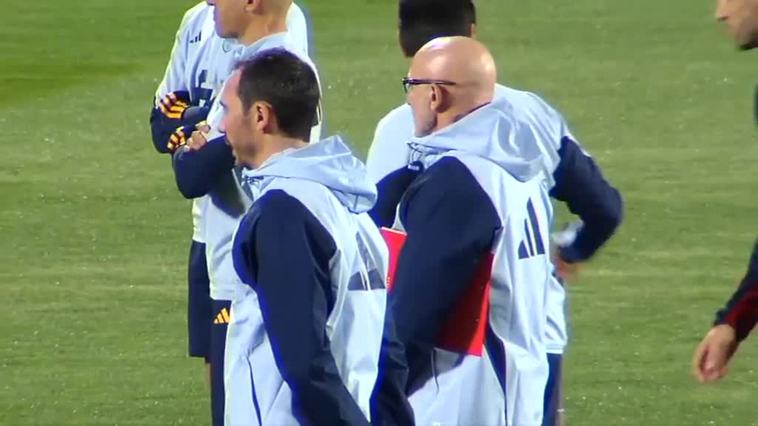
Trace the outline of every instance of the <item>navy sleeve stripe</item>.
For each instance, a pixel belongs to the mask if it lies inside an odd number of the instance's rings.
[[[408,368],[404,348],[397,336],[393,315],[386,315],[379,361],[379,374],[371,398],[371,418],[373,426],[410,426],[414,424],[414,414],[406,396],[406,390],[408,379]]]
[[[404,167],[390,173],[377,183],[378,198],[376,203],[369,213],[370,216],[378,227],[390,227],[394,224],[397,208],[403,195],[410,184],[419,172],[406,167]]]
[[[608,183],[594,160],[583,152],[576,142],[567,137],[563,137],[559,151],[560,161],[553,175],[556,184],[549,194],[555,198],[566,203],[570,211],[582,219],[584,226],[571,245],[559,249],[562,258],[568,262],[584,261],[592,257],[595,253],[614,233],[622,221],[623,213],[623,203],[620,193]]]

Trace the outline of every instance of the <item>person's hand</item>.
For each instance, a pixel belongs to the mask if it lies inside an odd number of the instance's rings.
[[[562,281],[569,281],[575,279],[584,264],[582,261],[568,262],[561,254],[563,249],[572,245],[575,241],[579,233],[583,227],[583,221],[576,221],[566,225],[562,230],[552,234],[551,239],[554,247],[552,255],[552,260],[555,267],[555,273]]]
[[[204,121],[199,123],[195,127],[195,129],[192,133],[190,138],[187,142],[187,145],[190,150],[196,151],[204,147],[207,143],[207,135],[210,130],[210,126]]]
[[[180,148],[186,146],[187,149],[197,151],[207,144],[207,134],[210,130],[210,128],[204,120],[196,125],[181,126],[175,130],[170,137],[167,146],[169,152],[173,153]]]
[[[195,128],[194,126],[183,126],[176,129],[170,136],[167,144],[167,148],[169,152],[173,154],[176,150],[182,147],[187,145],[188,139],[187,135],[191,135]]]
[[[728,374],[728,364],[738,345],[735,331],[730,325],[722,324],[714,327],[708,332],[695,350],[692,361],[692,369],[694,377],[701,383],[711,383],[719,380]]]
[[[582,268],[583,263],[579,262],[575,263],[571,263],[567,262],[561,258],[559,252],[555,252],[553,258],[553,262],[556,269],[556,273],[561,280],[566,281],[570,281],[574,279]]]
[[[175,92],[171,92],[162,97],[159,102],[158,107],[163,115],[172,120],[177,120],[181,119],[185,111],[190,105],[189,92],[185,91],[179,91]]]

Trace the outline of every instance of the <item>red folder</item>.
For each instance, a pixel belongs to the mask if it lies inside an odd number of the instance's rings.
[[[442,349],[467,355],[481,356],[484,346],[488,316],[491,281],[491,270],[494,256],[489,252],[482,260],[473,279],[451,311],[437,339],[437,346]],[[381,232],[388,246],[390,255],[387,282],[387,287],[390,292],[394,286],[399,256],[407,236],[404,232],[382,227]]]

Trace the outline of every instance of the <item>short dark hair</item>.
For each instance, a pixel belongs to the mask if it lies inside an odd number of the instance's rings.
[[[476,24],[476,11],[473,0],[399,0],[399,38],[401,47],[406,57],[413,57],[420,48],[430,41],[438,37],[453,36],[463,36],[470,37],[472,24]]]
[[[311,128],[316,121],[320,95],[319,85],[314,69],[296,55],[282,48],[273,48],[258,52],[253,58],[241,62],[236,66],[240,71],[240,80],[237,92],[242,104],[243,110],[247,115],[254,102],[263,101],[271,105],[281,131],[289,137],[296,137],[307,141],[310,137]]]

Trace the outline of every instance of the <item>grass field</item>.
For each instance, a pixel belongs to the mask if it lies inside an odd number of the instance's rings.
[[[163,72],[176,26],[191,0],[39,0],[4,0],[0,40],[0,347],[0,425],[124,425],[208,424],[208,404],[200,363],[186,357],[185,263],[190,229],[189,203],[176,192],[167,158],[154,154],[146,122],[152,94]],[[690,353],[743,273],[758,219],[758,133],[751,113],[757,65],[754,53],[737,54],[711,18],[712,1],[604,0],[538,1],[480,0],[479,36],[495,51],[502,83],[539,92],[565,113],[576,133],[626,197],[626,219],[620,234],[571,287],[572,341],[567,360],[567,401],[569,425],[758,425],[758,338],[745,343],[727,380],[709,388],[696,385],[689,375]],[[305,3],[313,18],[317,59],[322,71],[329,130],[346,134],[359,151],[366,152],[375,123],[387,110],[403,101],[399,80],[407,69],[395,42],[395,0],[310,0]]]

